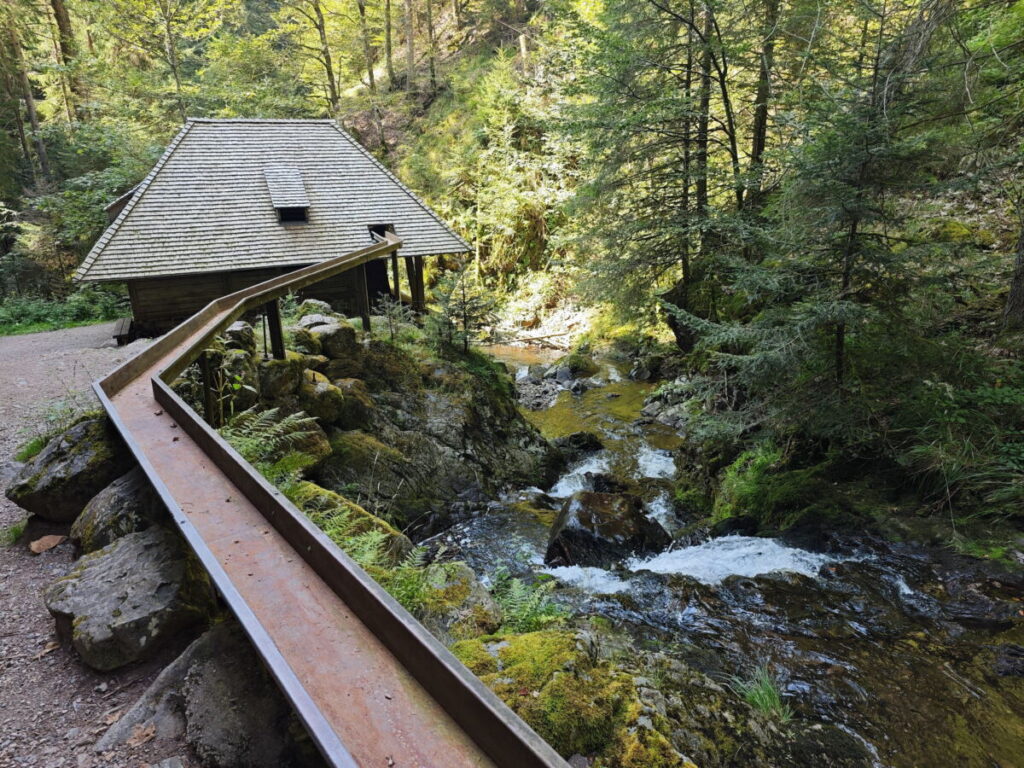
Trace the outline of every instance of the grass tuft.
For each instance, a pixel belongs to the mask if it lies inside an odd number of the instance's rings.
[[[787,723],[791,721],[794,715],[788,704],[783,701],[777,679],[770,671],[767,666],[760,666],[754,672],[751,678],[745,680],[737,678],[733,679],[732,686],[744,699],[749,704],[757,710],[783,723]]]

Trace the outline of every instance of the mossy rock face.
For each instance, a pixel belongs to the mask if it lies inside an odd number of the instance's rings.
[[[161,521],[169,519],[166,508],[141,468],[136,468],[116,480],[92,498],[72,526],[69,536],[83,552],[90,553],[103,548],[122,536],[144,530]]]
[[[661,525],[646,516],[641,498],[630,494],[580,491],[566,500],[552,528],[545,561],[550,564],[608,567],[614,562],[628,556],[660,551],[671,543],[671,538]]]
[[[130,453],[106,417],[82,421],[50,440],[47,446],[21,468],[6,491],[7,499],[48,521],[64,523],[75,520],[87,503],[101,490],[130,469],[133,463]]]
[[[356,329],[345,321],[340,321],[330,325],[316,327],[311,333],[313,337],[319,342],[322,353],[333,359],[342,359],[358,357],[362,350],[358,340]]]
[[[601,370],[596,362],[588,355],[577,352],[568,355],[555,362],[548,370],[544,376],[553,377],[560,380],[566,380],[582,378],[593,376]]]
[[[278,399],[295,393],[302,382],[305,365],[304,357],[292,353],[283,360],[272,359],[259,362],[260,395],[264,398]]]
[[[47,589],[44,596],[46,606],[55,619],[59,636],[73,646],[87,665],[99,671],[113,670],[151,655],[163,644],[205,620],[214,607],[212,591],[204,571],[186,550],[180,538],[166,529],[155,527],[142,532],[129,534],[101,549],[80,559],[68,574]]]
[[[341,546],[345,545],[343,538],[349,538],[371,531],[378,531],[386,537],[386,549],[393,563],[398,562],[413,548],[411,541],[393,526],[342,495],[308,481],[302,481],[291,486],[287,491],[288,498],[308,516],[310,520],[336,541]]]
[[[478,580],[474,572],[462,562],[432,564],[425,569],[426,594],[420,619],[429,631],[443,642],[473,638],[492,633],[498,630],[502,622],[501,609],[487,590]]]
[[[575,755],[597,757],[594,765],[639,768],[688,768],[693,765],[676,750],[665,734],[655,729],[656,724],[671,733],[664,720],[642,702],[631,676],[608,662],[596,660],[589,651],[586,640],[564,631],[542,631],[505,637],[488,637],[456,643],[452,648],[456,656],[564,757]]]
[[[308,355],[320,355],[322,352],[322,345],[319,339],[307,327],[295,326],[290,326],[284,329],[286,344],[288,348],[300,353]]]
[[[365,427],[372,421],[375,411],[375,404],[365,383],[358,379],[350,378],[334,379],[333,384],[342,393],[344,400],[342,411],[333,422],[336,426],[346,429],[352,429]]]
[[[421,377],[419,363],[403,349],[393,344],[377,339],[370,339],[363,356],[363,378],[372,390],[386,389],[395,390],[416,389]]]

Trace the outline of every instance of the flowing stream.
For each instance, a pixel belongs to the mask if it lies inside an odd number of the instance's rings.
[[[667,427],[639,418],[643,401],[654,385],[629,380],[623,371],[606,362],[593,387],[579,394],[563,390],[548,409],[523,412],[549,440],[585,430],[598,435],[604,447],[579,457],[549,489],[519,488],[430,541],[455,553],[487,581],[500,569],[525,579],[556,579],[554,597],[576,621],[599,616],[636,641],[637,647],[669,654],[719,680],[740,680],[765,667],[777,677],[785,699],[798,718],[833,724],[862,741],[881,766],[1024,766],[1024,578],[947,550],[885,542],[868,537],[848,538],[828,552],[810,552],[777,540],[747,536],[700,537],[673,505],[674,453],[683,438]],[[659,553],[625,558],[608,568],[545,565],[544,558],[555,510],[576,491],[594,489],[596,483],[615,483],[642,498],[645,513],[672,534],[674,542]],[[538,351],[507,348],[491,351],[526,380],[530,365],[551,361]]]

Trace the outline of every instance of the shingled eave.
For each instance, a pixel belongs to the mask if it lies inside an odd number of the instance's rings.
[[[442,219],[418,196],[373,155],[342,128],[335,120],[331,120],[332,125],[342,136],[348,142],[391,180],[458,242],[464,246],[462,250],[445,251],[447,253],[464,253],[473,251],[471,246],[460,236]]]
[[[135,193],[115,219],[106,229],[87,255],[72,277],[73,282],[117,282],[103,279],[91,280],[89,276],[90,269],[102,253],[107,244],[117,232],[121,224],[143,196],[154,179],[195,123],[194,119],[188,119],[149,173],[135,189]]]

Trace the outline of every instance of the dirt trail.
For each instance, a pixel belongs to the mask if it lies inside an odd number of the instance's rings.
[[[87,768],[94,766],[134,768],[179,755],[188,766],[186,747],[182,743],[144,739],[147,734],[139,734],[139,745],[98,756],[91,747],[97,738],[139,695],[177,649],[169,649],[161,658],[114,673],[98,674],[82,665],[71,651],[55,646],[54,624],[40,597],[44,588],[65,573],[74,559],[69,542],[41,555],[31,555],[24,540],[13,546],[0,546],[0,767]],[[144,341],[118,349],[111,340],[113,323],[12,337],[0,337],[0,529],[24,519],[25,513],[1,495],[16,468],[11,459],[18,446],[79,411],[99,407],[88,385],[146,345]],[[65,531],[33,526],[24,538],[28,540],[44,533]]]

